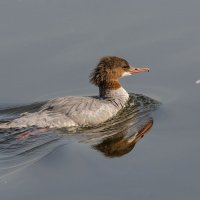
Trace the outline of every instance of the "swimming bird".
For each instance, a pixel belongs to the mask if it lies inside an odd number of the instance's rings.
[[[60,97],[47,101],[37,112],[29,113],[24,113],[18,118],[8,123],[0,124],[0,128],[21,128],[26,127],[35,126],[39,128],[46,128],[44,127],[53,128],[73,127],[86,126],[94,126],[104,122],[110,119],[116,115],[119,111],[126,107],[127,102],[129,98],[129,95],[119,82],[119,78],[126,76],[133,75],[137,73],[144,72],[149,72],[149,68],[135,68],[130,65],[125,59],[119,57],[113,56],[106,56],[101,58],[99,62],[95,68],[90,75],[90,82],[99,88],[99,96],[94,97],[92,96],[72,96]]]

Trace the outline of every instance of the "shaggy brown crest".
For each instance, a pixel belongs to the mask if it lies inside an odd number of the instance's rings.
[[[118,80],[126,70],[127,69],[131,68],[130,67],[128,63],[125,59],[114,56],[106,56],[102,58],[101,57],[100,61],[97,66],[94,70],[90,75],[90,82],[95,85],[100,87],[113,88],[118,88],[121,86]]]

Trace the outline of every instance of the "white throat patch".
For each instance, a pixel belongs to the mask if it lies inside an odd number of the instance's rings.
[[[132,75],[130,72],[124,72],[122,75],[122,77]]]

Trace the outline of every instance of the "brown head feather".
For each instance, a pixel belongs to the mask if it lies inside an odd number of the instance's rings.
[[[116,89],[122,86],[120,84],[118,81],[118,80],[122,75],[124,71],[122,67],[125,66],[129,66],[128,62],[122,58],[117,57],[113,56],[106,56],[102,58],[101,58],[97,66],[94,70],[90,75],[90,82],[95,85],[112,89]]]

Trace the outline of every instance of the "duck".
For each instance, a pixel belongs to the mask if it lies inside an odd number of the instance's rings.
[[[90,83],[98,87],[99,89],[99,96],[67,96],[55,98],[48,101],[43,105],[39,109],[37,112],[27,113],[22,113],[22,115],[10,122],[0,124],[0,128],[23,128],[27,127],[50,128],[58,128],[88,126],[95,126],[107,121],[115,116],[121,110],[125,108],[129,99],[129,95],[127,91],[123,88],[119,81],[120,78],[127,76],[134,75],[138,73],[145,72],[149,72],[150,69],[147,67],[141,68],[137,68],[133,67],[123,58],[115,56],[105,56],[100,59],[98,63],[90,75],[89,78]]]

